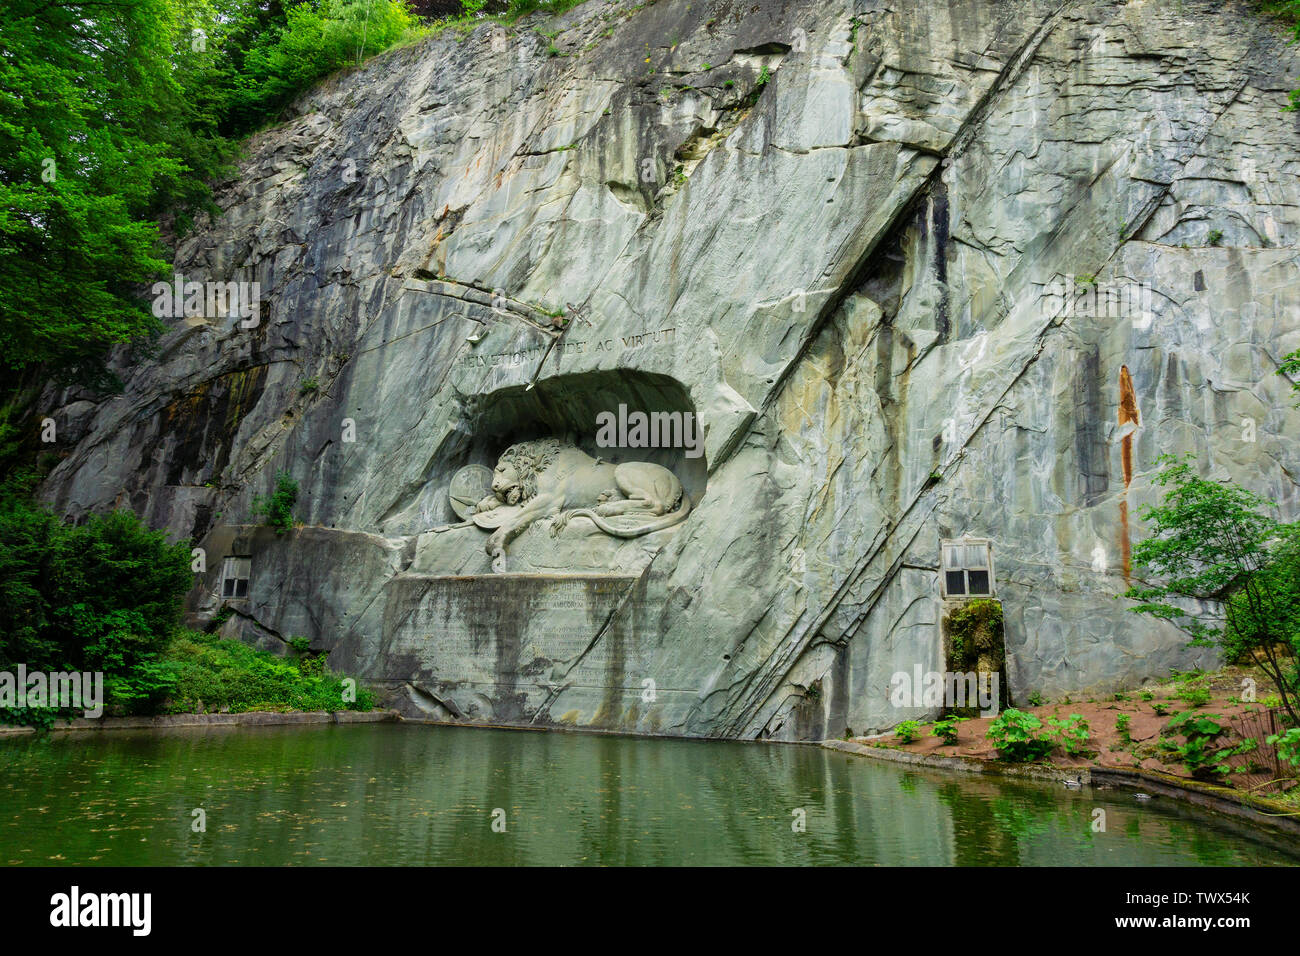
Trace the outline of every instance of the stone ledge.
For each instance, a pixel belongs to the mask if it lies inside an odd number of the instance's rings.
[[[1281,816],[1249,806],[1240,792],[1200,782],[1152,772],[1108,767],[1078,768],[1060,768],[1037,765],[1018,765],[954,755],[944,756],[873,747],[851,741],[823,740],[822,747],[856,755],[922,767],[967,773],[1079,783],[1088,786],[1125,787],[1178,799],[1196,806],[1243,820],[1277,834],[1300,836],[1300,816]]]
[[[1294,836],[1300,836],[1300,816],[1283,816],[1259,806],[1268,807],[1270,802],[1247,796],[1240,791],[1150,771],[1119,768],[1095,768],[1092,772],[1092,783],[1144,790],[1183,800],[1194,805],[1248,821],[1254,824]]]
[[[153,717],[109,717],[97,719],[79,718],[59,721],[51,728],[51,732],[90,732],[120,730],[189,728],[194,727],[235,727],[324,724],[357,724],[395,721],[399,719],[396,711],[384,710],[365,712],[349,711],[277,712],[259,712],[165,715]],[[0,727],[0,737],[36,734],[36,730],[30,727]]]
[[[1018,765],[983,760],[978,758],[949,755],[922,754],[869,746],[851,741],[835,740],[825,740],[820,743],[825,748],[863,756],[923,767],[978,774],[988,774],[1018,778],[1039,779],[1063,782],[1069,781],[1087,785],[1092,782],[1090,768],[1060,768],[1037,765]]]

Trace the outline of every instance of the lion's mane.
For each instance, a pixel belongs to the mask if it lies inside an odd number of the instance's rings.
[[[521,488],[520,504],[536,496],[537,490],[537,476],[551,466],[562,447],[558,439],[547,438],[521,442],[507,448],[500,457],[500,463],[508,463],[514,467],[518,476]]]

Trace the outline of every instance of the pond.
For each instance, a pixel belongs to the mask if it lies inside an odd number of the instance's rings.
[[[1055,784],[920,771],[815,747],[736,742],[675,740],[372,723],[352,726],[256,728],[60,735],[0,741],[0,865],[1038,865],[1297,864],[1297,850],[1226,818],[1161,797],[1139,803],[1130,791],[1070,790]],[[1098,808],[1105,812],[1105,832],[1093,832]]]

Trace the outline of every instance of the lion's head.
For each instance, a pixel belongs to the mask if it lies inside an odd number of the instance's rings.
[[[492,491],[508,505],[522,504],[537,494],[537,475],[552,464],[561,447],[561,443],[556,439],[540,439],[511,445],[502,454],[494,471],[491,485]]]

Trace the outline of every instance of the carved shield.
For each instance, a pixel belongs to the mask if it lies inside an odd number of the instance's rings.
[[[472,464],[459,469],[452,478],[448,490],[449,502],[456,515],[463,520],[469,517],[469,510],[491,492],[492,471],[484,465]]]

